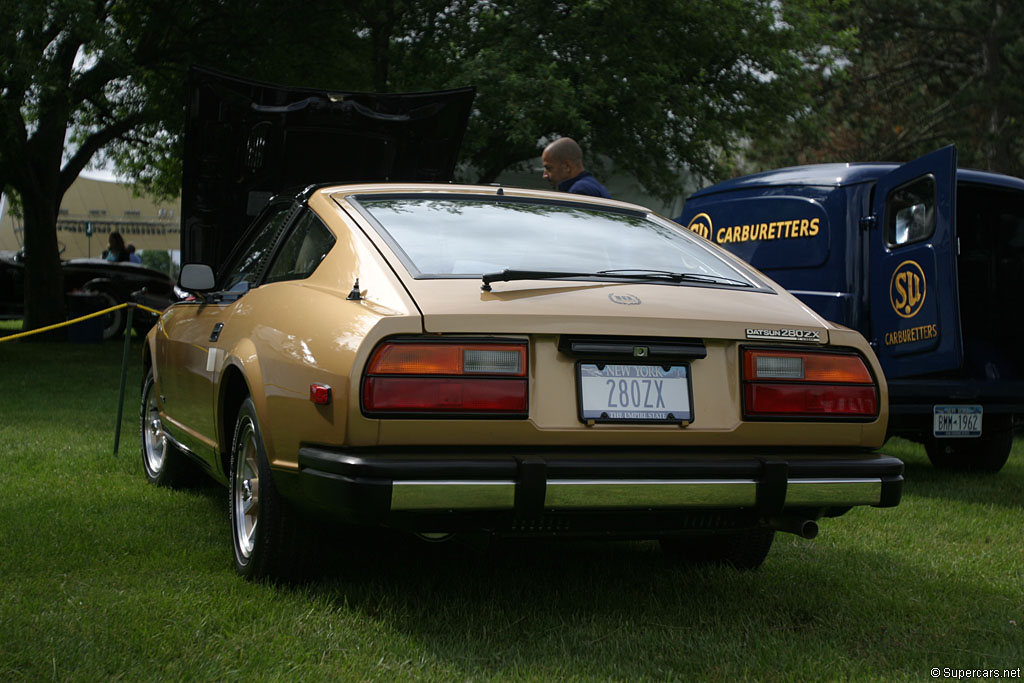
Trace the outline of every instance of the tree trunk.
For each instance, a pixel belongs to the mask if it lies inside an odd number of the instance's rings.
[[[18,187],[24,214],[25,265],[24,276],[24,330],[31,330],[66,321],[66,305],[63,288],[63,276],[56,230],[57,213],[61,198],[58,194],[56,174],[40,182],[38,174],[32,187]],[[50,334],[38,335],[30,339],[66,339],[66,333],[61,330]]]
[[[20,197],[24,214],[24,240],[25,258],[24,281],[24,331],[32,330],[66,321],[66,305],[63,288],[63,278],[56,229],[57,216],[66,186],[61,181],[61,165],[69,117],[64,101],[56,100],[41,103],[37,128],[21,149],[19,156],[24,162],[23,171],[12,184]],[[66,330],[58,329],[52,333],[30,337],[30,339],[66,339]]]

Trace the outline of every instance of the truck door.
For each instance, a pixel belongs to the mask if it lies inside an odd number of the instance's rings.
[[[874,223],[869,241],[869,274],[871,341],[888,379],[899,378],[957,368],[963,362],[957,279],[957,241],[955,227],[956,177],[956,149],[950,145],[900,167],[878,180],[873,201]]]

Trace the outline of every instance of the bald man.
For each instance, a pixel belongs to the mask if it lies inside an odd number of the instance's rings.
[[[555,189],[566,192],[599,197],[610,198],[608,191],[593,175],[584,169],[582,150],[572,138],[562,137],[547,145],[542,154],[543,176]]]

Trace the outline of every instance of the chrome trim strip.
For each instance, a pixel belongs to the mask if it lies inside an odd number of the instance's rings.
[[[193,458],[199,459],[199,456],[165,429],[164,429],[163,433],[165,437],[171,444],[173,446],[187,455]]]
[[[588,508],[706,507],[748,507],[756,504],[756,480],[638,480],[551,480],[547,482],[544,507],[559,509]]]
[[[164,435],[171,446],[175,447],[207,471],[211,471],[211,462],[215,461],[212,455],[207,459],[184,443],[183,443],[173,434],[167,429],[168,425],[165,421],[161,420]],[[192,442],[198,444],[203,447],[202,442]],[[172,429],[177,428],[172,425]]]
[[[391,510],[458,510],[489,509],[510,509],[514,507],[515,491],[515,481],[482,481],[478,480],[456,481],[405,481],[395,480],[392,486]]]
[[[785,506],[822,505],[876,505],[881,501],[882,489],[882,480],[878,478],[852,478],[848,479],[790,479],[787,486]]]
[[[710,479],[676,480],[650,479],[612,480],[561,479],[547,481],[544,507],[550,509],[718,508],[725,507],[755,507],[757,498],[757,481],[752,479]],[[393,482],[391,509],[397,511],[514,509],[516,482],[509,480],[484,481],[478,480],[458,480],[424,481],[398,480]],[[852,478],[848,479],[789,479],[785,507],[875,505],[881,501],[882,478]]]
[[[199,460],[209,459],[211,461],[215,459],[216,445],[213,441],[209,441],[191,431],[183,425],[173,420],[161,411],[160,415],[162,428],[165,434],[171,438],[175,444],[192,456]]]

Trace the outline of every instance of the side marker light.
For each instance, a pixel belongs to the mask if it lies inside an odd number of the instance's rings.
[[[310,385],[310,399],[314,404],[321,405],[326,405],[330,404],[332,397],[332,392],[331,387],[327,385],[314,383]]]

